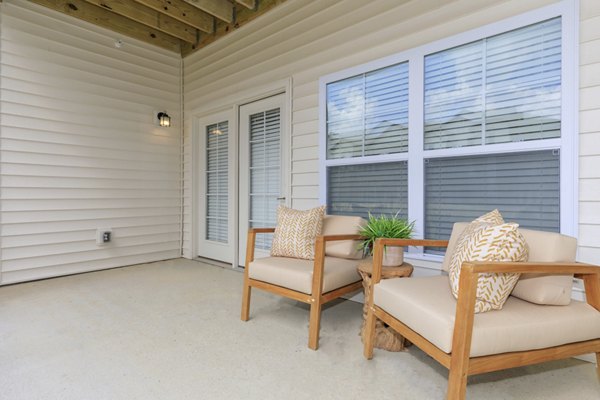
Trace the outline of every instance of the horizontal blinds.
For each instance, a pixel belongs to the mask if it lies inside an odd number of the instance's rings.
[[[228,243],[228,129],[228,121],[210,125],[206,129],[207,139],[206,156],[207,154],[206,177],[206,200],[207,204],[206,223],[206,239],[212,241]]]
[[[424,146],[425,150],[478,145],[482,145],[483,99],[482,95],[483,79],[483,41],[479,41],[426,56],[424,62],[425,73],[424,82],[425,87],[424,96]]]
[[[353,215],[367,218],[370,211],[374,215],[384,214],[389,215],[397,214],[403,218],[407,218],[408,204],[408,170],[406,162],[392,162],[386,163],[334,166],[327,168],[328,180],[328,214]]]
[[[454,222],[469,221],[495,208],[499,209],[507,222],[512,221],[519,223],[522,228],[560,232],[560,157],[557,151],[545,150],[540,151],[495,155],[428,159],[425,164],[425,237],[432,239],[448,239]]]
[[[406,152],[408,148],[408,63],[402,63],[336,82],[327,85],[327,159],[368,156]]]
[[[281,125],[280,114],[281,109],[277,108],[253,114],[249,117],[250,129],[249,135],[250,163],[250,197],[249,201],[250,209],[250,218],[249,223],[250,227],[271,227],[276,225],[276,211],[280,194],[281,181],[280,134]],[[269,249],[272,241],[272,234],[257,236],[257,247],[263,249]]]
[[[561,18],[556,18],[541,23],[489,38],[487,42],[486,67],[486,121],[485,140],[486,144],[553,138],[560,137],[561,103]]]
[[[425,103],[424,146],[426,150],[544,139],[560,137],[561,92],[561,18],[556,18],[430,55],[425,57]]]

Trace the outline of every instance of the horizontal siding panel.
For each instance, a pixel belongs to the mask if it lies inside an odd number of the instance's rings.
[[[7,262],[9,266],[11,261],[25,259],[29,259],[33,257],[44,257],[62,255],[66,253],[70,254],[90,252],[102,253],[111,251],[110,246],[105,246],[99,247],[95,242],[95,238],[85,241],[70,241],[70,242],[28,246],[12,248],[3,248],[2,252],[3,256],[3,262]],[[128,237],[119,236],[117,232],[113,232],[113,239],[119,241],[119,249],[143,245],[164,243],[165,242],[179,242],[179,232],[171,233],[162,232],[158,234],[148,235],[139,235]]]
[[[318,186],[293,186],[292,189],[292,194],[294,199],[318,199],[319,196],[318,191]]]
[[[96,230],[90,229],[85,230],[81,230],[65,232],[36,234],[28,235],[24,238],[23,236],[3,236],[2,249],[13,248],[22,248],[34,246],[42,246],[52,244],[63,244],[77,242],[96,241]],[[138,237],[168,233],[171,234],[179,234],[180,228],[178,224],[166,224],[164,225],[152,225],[140,227],[124,227],[112,230],[113,235],[119,238]]]
[[[319,180],[319,173],[294,173],[292,176],[292,186],[308,186],[313,185],[318,186]]]
[[[103,220],[91,219],[66,221],[38,222],[19,222],[11,224],[5,223],[2,224],[2,236],[21,236],[46,233],[50,234],[85,230],[110,227],[111,228],[125,228],[129,227],[143,229],[148,226],[162,225],[167,226],[174,223],[178,224],[180,220],[173,215],[158,215],[151,218],[147,216],[133,217],[116,217],[101,219]]]
[[[600,156],[600,132],[596,133],[580,134],[579,138],[580,156]],[[600,164],[596,167],[600,169]]]
[[[600,133],[600,127],[597,122],[600,121],[600,109],[595,109],[593,110],[588,110],[580,112],[580,133]],[[598,72],[600,75],[600,67]]]
[[[113,257],[106,257],[91,261],[68,263],[63,263],[46,267],[39,267],[8,272],[4,272],[2,276],[4,284],[10,284],[33,280],[85,272],[90,272],[110,268],[120,267],[129,265],[166,260],[179,257],[179,250],[171,250],[159,251],[150,251],[143,253]]]
[[[126,199],[59,199],[55,200],[43,199],[30,199],[8,200],[4,199],[0,202],[3,212],[40,211],[81,210],[111,209],[134,208],[159,208],[163,207],[176,208],[180,207],[180,200],[175,198],[150,198]]]
[[[133,264],[180,256],[181,231],[180,114],[180,60],[178,56],[128,38],[123,49],[115,49],[113,33],[22,0],[11,0],[2,4],[0,91],[0,149],[2,265],[0,284]],[[167,129],[155,126],[156,113],[165,109],[173,117],[173,128]],[[96,246],[96,229],[112,228],[112,242],[105,246]]]
[[[590,156],[581,156],[579,161],[580,169],[580,178],[583,179],[596,178],[600,178],[600,155],[592,155]]]
[[[179,201],[180,199],[179,193],[169,189],[111,189],[101,189],[97,188],[85,189],[80,188],[68,189],[46,188],[18,188],[2,187],[2,200],[59,200],[63,201],[69,199],[100,200],[104,199],[125,200],[158,199],[171,199]]]

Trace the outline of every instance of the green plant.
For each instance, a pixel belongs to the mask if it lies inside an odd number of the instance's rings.
[[[413,233],[415,222],[410,222],[406,219],[398,218],[398,213],[392,217],[381,215],[377,217],[369,213],[368,223],[360,229],[360,235],[366,237],[359,247],[366,255],[371,255],[374,243],[377,238],[390,238],[407,239],[411,238]]]

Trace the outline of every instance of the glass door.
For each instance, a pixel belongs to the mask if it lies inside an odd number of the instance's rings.
[[[245,260],[247,232],[250,227],[274,227],[276,222],[276,211],[279,204],[285,204],[286,197],[285,193],[287,170],[287,164],[284,150],[287,144],[284,133],[284,101],[286,97],[282,94],[248,104],[240,107],[240,116],[239,199],[239,264],[243,264]],[[270,249],[272,238],[272,234],[262,234],[257,236],[256,249],[256,257],[267,256]]]

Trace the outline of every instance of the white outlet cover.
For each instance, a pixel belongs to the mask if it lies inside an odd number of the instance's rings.
[[[112,229],[110,228],[98,228],[96,232],[96,244],[99,246],[103,246],[108,244],[103,241],[103,236],[104,232],[110,232],[111,234],[111,243],[112,241]]]

